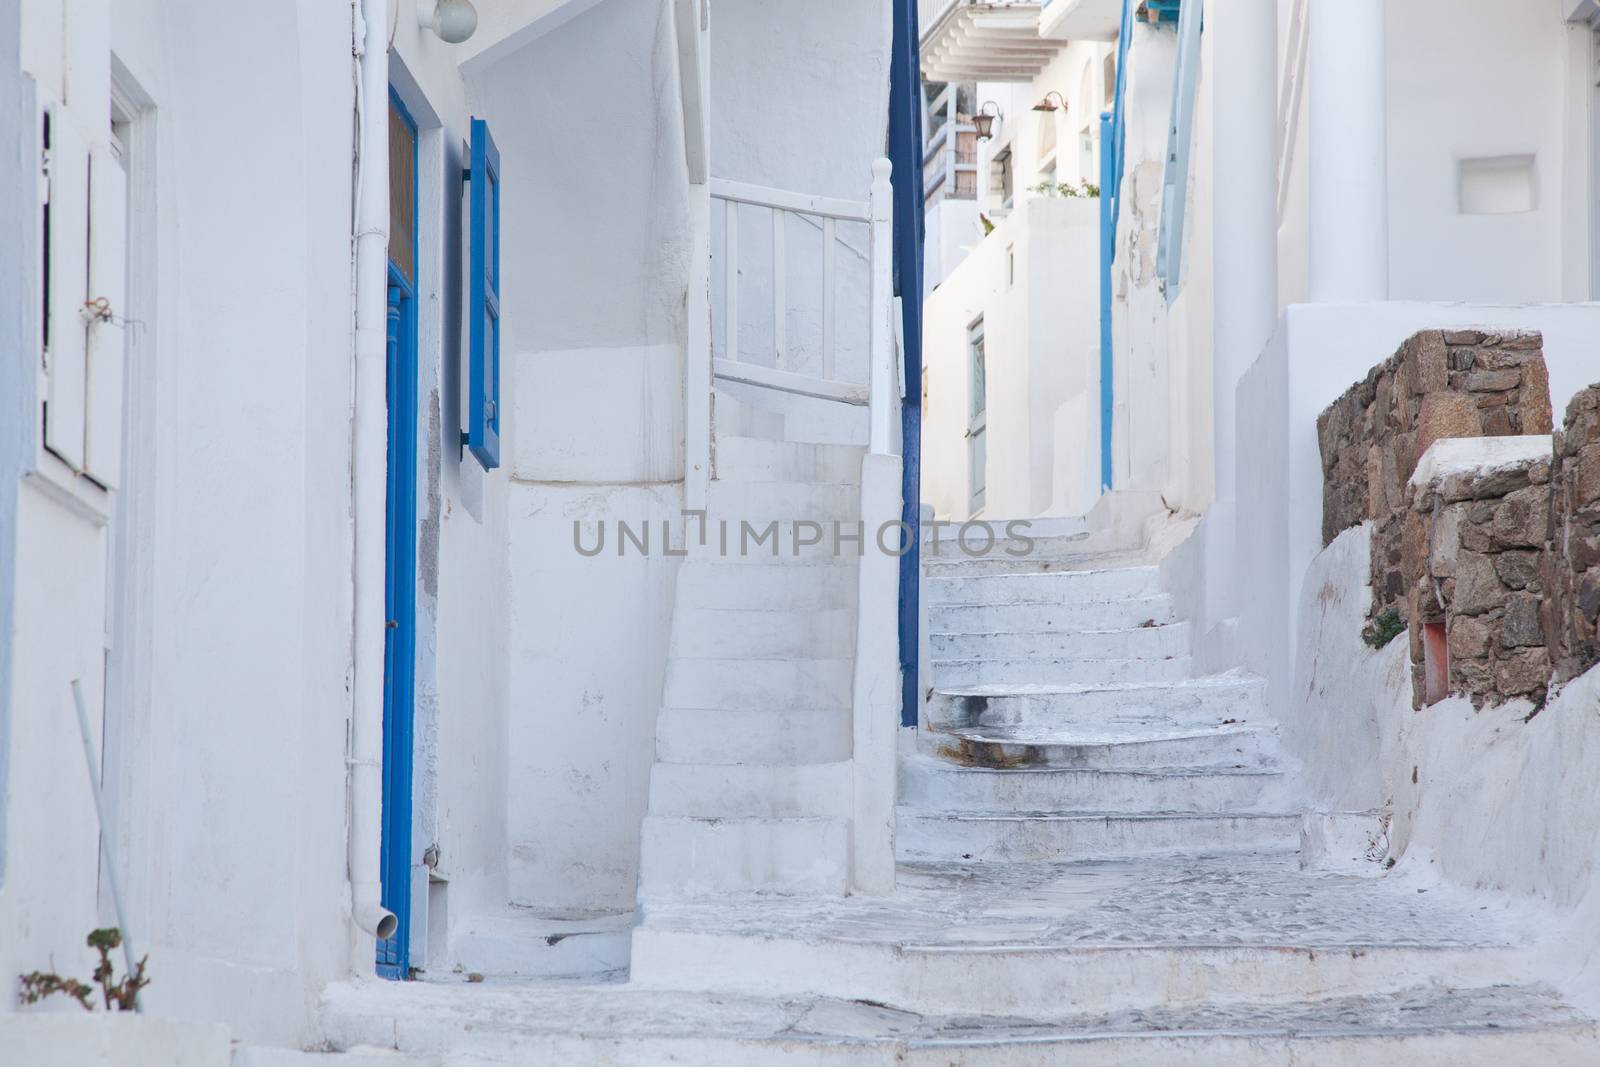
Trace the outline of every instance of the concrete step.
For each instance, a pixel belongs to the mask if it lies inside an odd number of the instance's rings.
[[[1127,685],[1181,681],[1191,676],[1191,665],[1188,656],[1148,659],[1117,659],[1037,656],[1009,658],[933,659],[932,664],[933,681],[937,687],[998,687],[1006,685]]]
[[[691,897],[740,892],[799,894],[843,894],[847,888],[849,826],[847,820],[835,818],[695,818],[651,814],[642,821],[639,897]]]
[[[444,1067],[446,1061],[438,1054],[400,1051],[375,1045],[361,1045],[335,1051],[310,1051],[254,1045],[234,1045],[228,1067]],[[103,1061],[109,1064],[158,1063],[154,1060],[120,1059]],[[159,1062],[165,1067],[187,1067],[176,1060],[164,1059]],[[83,1067],[82,1061],[76,1061],[73,1067]],[[67,1060],[56,1061],[66,1067]]]
[[[796,610],[817,610],[854,607],[858,577],[853,560],[844,561],[847,565],[817,564],[771,559],[741,561],[736,558],[690,558],[679,567],[676,609],[692,608],[754,609],[780,606]]]
[[[759,481],[714,480],[708,485],[707,512],[710,520],[725,519],[735,523],[741,520],[766,522],[771,520],[790,521],[809,520],[825,522],[853,520],[859,517],[860,491],[855,485],[801,481],[763,480]]]
[[[1217,725],[1108,721],[1101,723],[1077,723],[1052,726],[992,726],[950,727],[918,732],[918,748],[954,764],[991,768],[1057,767],[1094,770],[1156,769],[1175,765],[1232,768],[1272,768],[1278,747],[1274,728],[1257,725]]]
[[[1048,862],[1127,859],[1183,854],[1214,856],[1236,853],[1297,853],[1301,821],[1298,813],[1125,812],[1107,811],[938,811],[902,806],[897,813],[896,854],[902,862],[975,862],[979,863]]]
[[[858,485],[866,448],[853,445],[799,443],[749,437],[719,435],[715,442],[715,469],[718,480],[743,481],[782,481]]]
[[[1282,772],[1267,765],[1241,767],[1205,766],[1173,766],[1144,769],[1085,770],[1066,768],[992,769],[951,765],[948,761],[910,752],[902,756],[899,766],[898,790],[902,810],[959,810],[1000,814],[1020,812],[1091,810],[1122,813],[1161,811],[1254,812],[1282,806],[1285,791]]]
[[[776,710],[662,708],[657,716],[656,759],[666,762],[726,764],[749,763],[822,763],[850,759],[853,750],[852,713],[849,707]]]
[[[970,556],[960,550],[960,545],[941,544],[940,555],[922,558],[924,574],[927,578],[1051,573],[1147,566],[1153,563],[1150,554],[1144,551],[1089,551],[1082,549],[1082,539],[1045,539],[1036,541],[1030,549],[1025,543],[1008,543],[1009,553],[1003,550],[998,556],[992,553]]]
[[[1161,594],[1159,567],[1147,566],[1104,570],[1071,570],[999,575],[934,577],[925,579],[924,590],[930,605],[973,605],[1095,603],[1143,598]]]
[[[1107,602],[1023,603],[997,605],[931,605],[928,612],[930,632],[953,634],[1002,632],[1043,633],[1134,628],[1144,626],[1159,626],[1179,621],[1170,596],[1165,594]]]
[[[673,617],[671,655],[682,658],[732,658],[849,657],[855,652],[855,613],[847,608],[801,609],[779,606],[749,609],[702,608],[679,607]]]
[[[851,706],[852,660],[845,658],[806,658],[762,659],[746,658],[700,659],[668,658],[663,703],[669,707],[783,710]]]
[[[452,920],[447,958],[430,967],[424,977],[438,979],[450,974],[475,973],[495,978],[530,978],[591,979],[627,971],[633,915],[629,913],[575,918],[542,915],[525,908],[511,908],[501,912],[468,915]]]
[[[604,1062],[629,1067],[670,1063],[723,1067],[776,1064],[890,1067],[983,1067],[1069,1063],[1077,1067],[1333,1067],[1459,1067],[1466,1064],[1523,1067],[1593,1063],[1600,1056],[1594,1024],[1546,986],[1506,984],[1447,987],[1424,983],[1376,994],[1156,1006],[1110,1013],[1062,1003],[1049,1013],[1028,1017],[920,1014],[874,1002],[813,996],[781,998],[637,988],[630,985],[468,984],[336,982],[323,999],[319,1026],[333,1049],[396,1043],[415,1060],[377,1061],[474,1067]],[[306,1060],[240,1060],[235,1067],[359,1066],[338,1053],[305,1054]]]
[[[1229,720],[1242,722],[1262,719],[1265,694],[1264,680],[1232,674],[1163,682],[1089,685],[1019,684],[968,685],[936,688],[930,703],[930,716],[935,723],[960,725],[1045,724],[1105,720],[1179,722],[1217,724]]]
[[[930,633],[930,651],[935,660],[983,659],[1020,659],[1032,657],[1058,657],[1072,659],[1161,659],[1190,655],[1190,624],[1181,622],[1160,626],[1057,632],[997,632],[966,634]]]
[[[865,531],[862,523],[854,517],[833,519],[802,515],[792,518],[744,515],[714,511],[708,514],[704,529],[705,543],[700,545],[701,530],[696,520],[690,519],[686,534],[688,558],[692,561],[712,561],[720,563],[751,565],[794,564],[819,565],[836,564],[854,568],[864,551],[874,551],[874,531]],[[893,548],[896,531],[891,529],[885,536],[885,543]]]
[[[853,788],[850,760],[800,765],[679,763],[659,761],[652,769],[648,807],[652,815],[712,818],[793,818],[816,817],[846,819],[850,817]]]

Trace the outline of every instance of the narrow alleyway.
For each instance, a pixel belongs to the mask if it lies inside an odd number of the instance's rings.
[[[829,895],[814,884],[732,884],[645,893],[634,931],[630,974],[596,982],[360,983],[334,987],[324,1001],[325,1032],[338,1047],[380,1046],[455,1063],[557,1062],[606,1054],[616,1063],[1025,1063],[1070,1056],[1074,1063],[1142,1064],[1579,1063],[1594,1039],[1592,1024],[1530,978],[1538,917],[1385,866],[1377,818],[1302,819],[1292,769],[1280,760],[1260,681],[1241,675],[1191,676],[1189,627],[1161,587],[1158,559],[1083,537],[1040,538],[1031,556],[1012,558],[1004,541],[982,559],[947,556],[925,564],[935,681],[930,717],[900,758],[899,885],[891,898]],[[839,605],[787,598],[788,644],[774,635],[779,616],[739,628],[738,647],[777,655],[815,653],[816,618]],[[722,753],[729,784],[799,750],[730,737]],[[723,834],[738,791],[727,789],[693,833]],[[800,707],[800,688],[770,694],[773,707]],[[801,881],[841,862],[819,852]],[[726,685],[749,687],[761,674],[734,671]],[[823,782],[796,787],[824,804]],[[806,818],[802,798],[777,819]],[[658,775],[678,742],[664,739]],[[838,563],[806,566],[818,580]]]

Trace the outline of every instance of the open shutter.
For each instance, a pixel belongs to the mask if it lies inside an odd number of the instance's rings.
[[[84,312],[88,276],[89,156],[86,141],[63,108],[52,108],[48,114],[48,229],[46,253],[48,257],[48,295],[46,353],[48,373],[44,434],[46,447],[75,470],[83,470],[85,441],[86,331]]]
[[[126,256],[126,174],[112,147],[97,148],[92,157],[90,200],[91,214],[89,249],[89,308],[91,315],[87,341],[86,382],[85,473],[107,488],[117,488],[121,472],[127,301]]]
[[[465,443],[487,471],[499,465],[500,426],[499,301],[499,249],[500,201],[499,154],[484,120],[475,118],[471,120],[470,167],[468,174],[469,216],[469,248],[468,283],[469,347]]]

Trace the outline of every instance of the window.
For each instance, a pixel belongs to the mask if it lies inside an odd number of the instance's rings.
[[[500,424],[499,295],[500,156],[484,119],[471,119],[470,169],[468,176],[469,218],[468,291],[469,341],[466,391],[467,413],[464,443],[487,471],[499,466]]]
[[[1014,244],[1006,248],[1006,263],[1005,267],[1006,275],[1006,287],[1009,291],[1014,285],[1015,281],[1015,253]]]
[[[980,317],[968,328],[969,403],[969,419],[966,437],[968,445],[970,510],[974,515],[983,509],[986,496],[986,362],[984,325]]]
[[[1007,145],[996,152],[990,164],[990,186],[991,208],[998,202],[998,209],[1002,211],[1007,210],[1012,206],[1014,195],[1013,155],[1011,147]]]

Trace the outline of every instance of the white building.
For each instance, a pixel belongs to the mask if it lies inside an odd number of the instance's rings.
[[[463,0],[231,7],[96,0],[0,0],[0,281],[6,408],[0,429],[0,976],[91,974],[90,930],[117,925],[150,969],[138,1016],[0,996],[0,1060],[31,1064],[939,1063],[1582,1063],[1600,1059],[1593,650],[1594,395],[1597,30],[1588,0],[1335,0],[764,3],[760,0]],[[920,524],[917,552],[896,553],[899,520]]]

